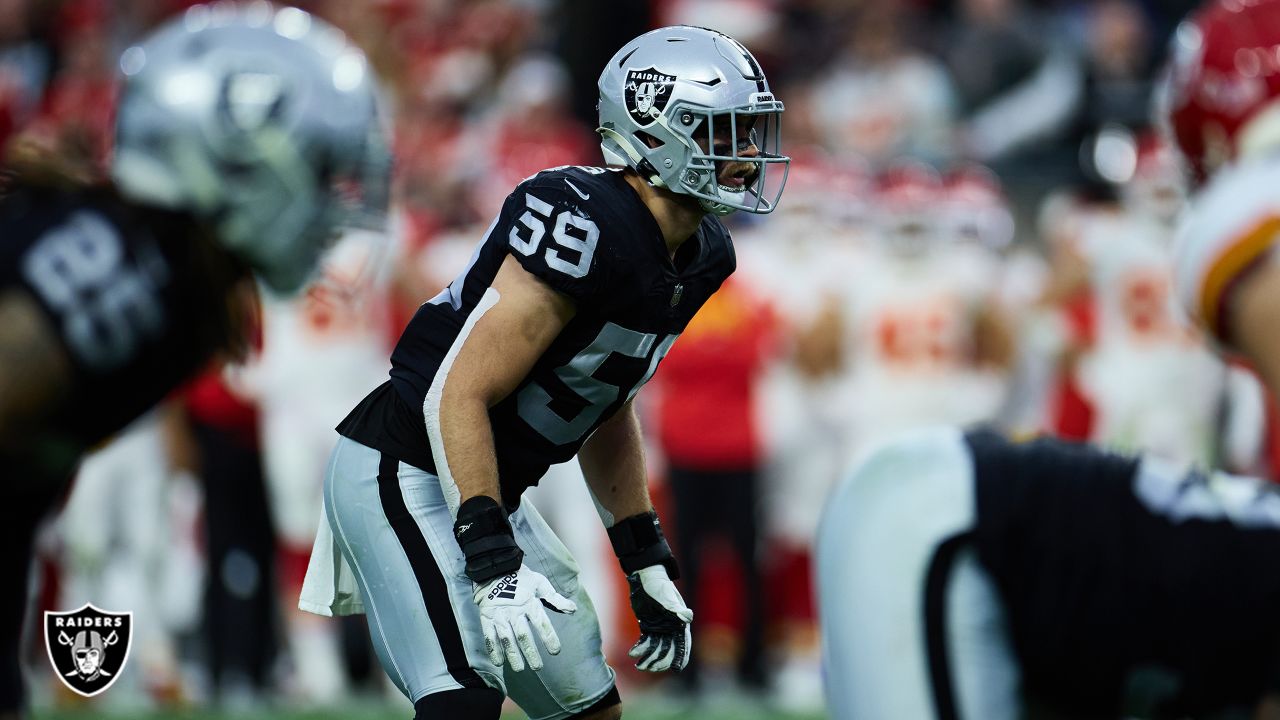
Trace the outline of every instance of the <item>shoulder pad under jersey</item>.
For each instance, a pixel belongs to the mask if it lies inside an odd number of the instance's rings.
[[[1270,161],[1225,168],[1193,200],[1181,222],[1175,252],[1175,286],[1180,302],[1197,324],[1219,341],[1226,341],[1227,321],[1231,292],[1243,275],[1258,262],[1269,256],[1271,248],[1280,236],[1280,196],[1275,189],[1280,186],[1280,162]]]

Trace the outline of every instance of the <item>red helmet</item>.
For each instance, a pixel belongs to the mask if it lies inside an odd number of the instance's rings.
[[[876,192],[877,200],[882,210],[891,213],[926,213],[934,209],[942,191],[942,181],[937,171],[926,163],[910,160],[904,160],[893,164],[881,173],[876,182]]]
[[[1185,178],[1182,174],[1175,152],[1158,133],[1145,133],[1137,139],[1137,154],[1134,171],[1130,180],[1121,186],[1121,197],[1126,206],[1133,210],[1167,223],[1174,222],[1185,200]]]
[[[1197,179],[1201,182],[1220,165],[1236,155],[1241,132],[1259,113],[1280,95],[1280,0],[1211,0],[1193,16],[1178,27],[1171,41],[1171,52],[1161,89],[1160,104],[1174,141],[1185,157]]]
[[[955,239],[963,241],[974,241],[993,249],[1000,249],[1007,246],[1013,239],[1014,228],[1012,215],[999,178],[989,169],[982,165],[966,164],[951,170],[944,179],[943,196],[943,206],[949,231]]]
[[[1132,180],[1153,182],[1160,181],[1167,181],[1171,171],[1176,171],[1177,164],[1173,149],[1168,144],[1160,134],[1153,132],[1145,132],[1137,137],[1135,167]]]
[[[984,206],[1002,205],[1006,202],[1000,180],[989,168],[976,164],[966,164],[952,169],[944,179],[944,192],[948,202],[963,203]]]
[[[884,170],[877,179],[874,197],[874,213],[883,240],[894,250],[914,254],[931,248],[939,232],[939,202],[942,197],[942,181],[937,171],[929,165],[915,161],[903,161]]]
[[[830,193],[831,157],[825,150],[816,146],[805,146],[790,153],[793,160],[788,180],[787,195],[788,211],[797,211],[818,212],[826,202]]]

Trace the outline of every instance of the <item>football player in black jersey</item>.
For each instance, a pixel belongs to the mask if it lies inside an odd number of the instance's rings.
[[[243,297],[252,296],[255,272],[274,291],[289,292],[304,284],[336,230],[347,224],[366,224],[385,214],[388,158],[377,117],[374,82],[363,55],[334,28],[300,10],[223,4],[194,7],[121,56],[123,83],[110,181],[90,182],[87,174],[70,170],[55,154],[26,143],[8,157],[0,200],[0,490],[0,571],[7,581],[0,605],[0,718],[18,717],[23,703],[18,651],[27,593],[28,568],[35,525],[64,488],[83,452],[110,437],[221,353],[233,354],[246,343]]]
[[[1273,570],[1280,553],[1280,487],[1259,479],[1208,472],[1151,457],[1133,458],[1049,438],[1015,444],[994,433],[936,429],[904,436],[873,451],[831,496],[817,540],[817,565],[828,703],[834,719],[853,720],[906,717],[941,720],[1045,718],[1276,718],[1260,710],[1280,685],[1280,577]]]
[[[515,188],[479,245],[468,268],[446,289],[419,309],[393,351],[390,381],[374,391],[341,423],[325,486],[325,508],[332,534],[317,540],[300,606],[323,614],[368,611],[372,637],[387,675],[415,704],[418,718],[498,719],[504,695],[512,697],[532,718],[619,718],[621,707],[590,602],[578,584],[576,563],[522,494],[553,464],[578,458],[630,586],[642,637],[630,653],[642,671],[680,670],[689,660],[691,613],[675,588],[676,567],[647,494],[640,429],[631,401],[700,306],[735,268],[734,249],[719,217],[735,210],[770,213],[781,194],[788,159],[778,154],[777,119],[782,110],[754,57],[739,43],[717,31],[671,26],[635,38],[615,55],[599,77],[601,145],[609,168],[565,167],[540,172]]]

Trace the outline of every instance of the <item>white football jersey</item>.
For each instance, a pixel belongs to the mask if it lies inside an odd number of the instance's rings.
[[[763,491],[769,511],[767,519],[769,536],[803,548],[814,537],[825,497],[843,469],[841,416],[845,409],[831,391],[832,377],[813,378],[801,372],[786,353],[772,361],[758,384],[755,414],[768,461],[763,474]],[[738,257],[737,277],[756,291],[775,309],[784,327],[795,330],[810,327],[827,304],[833,303],[851,276],[855,276],[862,257],[858,240],[808,214],[782,210],[771,221],[735,232],[735,247]]]
[[[930,424],[965,424],[993,418],[1002,403],[1005,378],[977,365],[977,320],[985,305],[994,302],[999,288],[999,264],[994,256],[965,245],[942,245],[919,257],[901,257],[888,252],[879,254],[847,286],[844,311],[847,378],[845,398],[854,415],[850,428],[852,452],[886,435]]]
[[[1015,434],[1038,432],[1047,426],[1052,406],[1053,379],[1056,375],[1062,340],[1062,321],[1056,314],[1047,311],[1039,304],[1050,280],[1050,266],[1039,251],[1025,246],[1017,246],[999,258],[1001,277],[998,292],[998,302],[1010,324],[1015,337],[1013,358],[1003,404],[996,417],[997,424]]]
[[[1077,369],[1081,387],[1088,395],[1096,411],[1092,440],[1125,450],[1153,453],[1177,461],[1213,464],[1218,420],[1226,379],[1226,367],[1210,350],[1203,338],[1183,317],[1174,299],[1171,230],[1153,221],[1131,214],[1119,214],[1091,223],[1088,240],[1092,285],[1097,307],[1095,340]]]
[[[1196,334],[1179,315],[1172,293],[1171,232],[1133,215],[1123,214],[1091,225],[1088,241],[1092,285],[1098,306],[1097,346],[1103,349],[1141,349],[1172,344],[1196,345]]]
[[[1176,288],[1179,299],[1190,315],[1211,335],[1221,341],[1226,330],[1224,320],[1229,292],[1244,271],[1266,256],[1280,233],[1280,194],[1275,190],[1280,184],[1280,158],[1269,159],[1225,168],[1193,199],[1181,225],[1176,250]]]
[[[285,299],[266,297],[263,304],[263,349],[254,366],[247,370],[246,382],[251,385],[260,406],[265,467],[276,527],[284,542],[295,547],[309,547],[316,529],[315,508],[319,506],[324,466],[337,437],[334,428],[368,389],[384,379],[390,366],[387,356],[388,273],[386,269],[396,248],[384,238],[371,233],[351,232],[326,257],[319,276],[301,296]]]
[[[264,406],[276,403],[287,406],[324,404],[338,414],[325,417],[331,425],[340,420],[345,407],[359,400],[372,382],[376,384],[387,371],[387,276],[380,255],[387,251],[378,245],[386,240],[353,232],[344,237],[325,259],[320,276],[300,296],[284,299],[269,297],[264,298],[264,344],[255,378]]]

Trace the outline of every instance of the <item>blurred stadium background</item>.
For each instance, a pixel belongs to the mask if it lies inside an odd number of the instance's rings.
[[[1190,0],[318,0],[295,4],[335,22],[367,50],[385,82],[395,137],[396,197],[391,237],[346,237],[311,290],[295,301],[262,300],[262,344],[248,364],[214,368],[87,462],[63,510],[43,536],[33,609],[73,609],[86,602],[135,613],[134,645],[124,678],[92,702],[70,696],[52,676],[38,630],[26,648],[37,718],[407,718],[412,712],[383,681],[359,620],[339,623],[293,609],[319,513],[319,486],[335,423],[385,374],[387,352],[410,313],[459,271],[507,192],[522,178],[547,166],[599,163],[593,132],[596,75],[617,46],[648,28],[677,22],[715,27],[753,49],[785,104],[784,148],[795,160],[781,209],[767,218],[732,216],[740,270],[695,319],[642,397],[654,491],[685,571],[683,589],[695,608],[697,670],[674,678],[641,677],[624,657],[636,630],[606,539],[573,468],[556,468],[533,499],[574,551],[606,627],[604,636],[632,718],[822,718],[821,669],[808,558],[826,492],[858,449],[888,432],[926,423],[992,422],[1016,433],[1048,432],[1269,475],[1279,459],[1272,410],[1249,372],[1222,364],[1181,320],[1169,291],[1171,228],[1183,196],[1179,170],[1148,122],[1161,50]],[[117,56],[143,33],[192,5],[184,0],[0,0],[0,145],[45,144],[92,172],[109,158]],[[710,484],[734,487],[733,502],[709,503]]]

